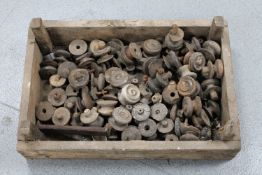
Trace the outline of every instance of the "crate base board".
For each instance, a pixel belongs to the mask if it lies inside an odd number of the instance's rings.
[[[79,142],[71,141],[32,141],[26,142],[18,141],[17,147],[17,151],[19,152],[27,158],[84,158],[97,159],[101,158],[106,159],[231,159],[239,152],[240,148],[240,141],[177,141],[172,142],[154,141],[121,141],[123,142],[115,141],[106,142],[104,141],[77,141]]]

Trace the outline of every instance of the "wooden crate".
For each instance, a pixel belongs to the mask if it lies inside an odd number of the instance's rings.
[[[42,20],[38,18],[32,20],[29,28],[26,57],[25,62],[23,86],[20,109],[20,120],[18,130],[18,134],[17,151],[27,158],[89,158],[112,159],[143,159],[147,158],[164,159],[232,159],[239,151],[241,146],[238,114],[236,104],[236,100],[233,82],[232,60],[229,42],[228,26],[226,21],[221,17],[215,17],[213,21],[203,20],[151,20],[147,21],[143,20],[113,20],[91,21],[62,21]],[[38,72],[40,68],[39,64],[42,59],[42,55],[51,51],[54,46],[67,45],[74,39],[83,39],[89,41],[93,39],[97,39],[108,40],[112,38],[117,38],[131,41],[135,41],[159,37],[163,37],[169,30],[172,24],[176,24],[184,30],[186,37],[194,35],[207,37],[219,42],[222,47],[222,59],[224,63],[224,77],[222,80],[222,125],[231,131],[234,137],[227,137],[228,133],[224,134],[223,141],[141,141],[61,141],[41,140],[41,132],[36,128],[35,107],[40,100],[41,84]]]

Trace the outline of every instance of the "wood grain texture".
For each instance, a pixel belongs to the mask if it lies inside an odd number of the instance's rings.
[[[229,42],[227,23],[225,22],[223,33],[220,41],[222,45],[222,59],[224,63],[225,72],[222,81],[222,124],[224,125],[229,122],[233,122],[234,133],[234,137],[227,141],[195,141],[191,142],[181,141],[176,142],[154,141],[110,141],[106,142],[100,141],[39,141],[41,138],[34,129],[35,123],[35,106],[39,101],[42,90],[41,87],[40,78],[38,74],[39,66],[42,56],[33,34],[29,29],[24,78],[21,102],[20,111],[20,119],[18,131],[18,137],[17,150],[23,155],[28,158],[89,158],[112,159],[141,159],[146,158],[169,159],[229,159],[234,157],[241,148],[240,137],[239,124],[234,87],[233,82],[232,60]],[[51,38],[52,42],[55,46],[60,45],[67,45],[72,39],[84,39],[88,41],[97,38],[108,40],[112,38],[124,39],[128,41],[137,41],[153,37],[163,37],[168,31],[174,23],[183,28],[187,36],[193,35],[207,37],[211,25],[211,21],[199,20],[182,21],[166,20],[153,20],[149,21],[139,20],[119,20],[97,21],[49,21],[43,20],[42,22]]]
[[[161,141],[95,141],[37,141],[32,142],[33,141],[25,143],[26,142],[18,142],[17,148],[18,152],[19,152],[28,158],[92,158],[115,159],[148,159],[152,158],[157,159],[229,159],[233,158],[240,148],[239,145],[239,141],[230,141],[226,142],[218,141],[171,141],[167,142]]]
[[[218,42],[220,43],[222,35],[223,35],[223,30],[225,25],[226,25],[224,21],[224,18],[221,16],[217,16],[213,18],[211,26],[209,31],[208,38],[209,40],[213,40]]]
[[[43,54],[47,54],[51,52],[53,48],[53,45],[51,40],[49,34],[46,29],[42,22],[42,19],[40,18],[35,18],[31,20],[30,27],[34,34],[36,40],[40,49]]]
[[[38,103],[40,96],[40,88],[41,90],[40,82],[40,78],[38,72],[39,69],[42,56],[39,49],[37,44],[36,43],[35,38],[33,32],[29,28],[28,36],[26,56],[25,61],[23,85],[22,86],[22,93],[20,107],[19,123],[18,132],[18,140],[34,140],[36,135],[40,133],[39,132],[35,126],[35,109],[36,103]]]
[[[90,41],[94,39],[102,39],[107,41],[113,38],[117,38],[126,41],[139,41],[152,38],[164,37],[168,32],[171,28],[171,24],[176,24],[184,30],[186,36],[190,36],[194,35],[196,36],[207,37],[207,36],[211,23],[210,21],[200,20],[193,21],[163,20],[160,21],[156,20],[113,20],[91,21],[47,21],[43,20],[43,23],[51,37],[52,41],[55,45],[60,45],[65,46],[69,44],[72,40],[76,39],[83,39],[87,41]]]
[[[232,58],[230,46],[229,36],[229,32],[227,22],[225,22],[225,26],[223,32],[223,34],[221,40],[221,49],[222,47],[221,57],[223,61],[224,65],[224,76],[222,80],[222,103],[221,101],[222,107],[222,125],[224,125],[229,121],[233,122],[233,130],[234,136],[232,140],[240,140],[240,126],[237,107],[235,91],[234,82],[234,76],[232,64]]]

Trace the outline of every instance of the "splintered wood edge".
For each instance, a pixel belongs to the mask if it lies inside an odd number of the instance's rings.
[[[23,142],[19,141],[17,145],[17,151],[19,152],[27,158],[92,158],[115,159],[144,159],[148,158],[167,159],[230,159],[234,157],[240,149],[240,141],[176,141],[172,142],[160,141],[89,141],[38,141]]]

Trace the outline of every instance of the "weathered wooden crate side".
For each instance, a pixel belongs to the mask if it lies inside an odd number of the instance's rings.
[[[230,141],[203,141],[191,142],[183,141],[175,142],[153,141],[122,141],[116,142],[94,141],[90,142],[78,141],[38,141],[41,134],[35,126],[35,121],[34,112],[36,103],[39,101],[41,89],[40,84],[40,79],[38,73],[39,67],[42,57],[40,50],[47,51],[55,45],[66,45],[72,40],[76,38],[91,40],[96,37],[106,40],[115,37],[124,38],[131,41],[134,35],[137,40],[158,36],[163,36],[169,29],[171,25],[175,23],[182,27],[188,35],[195,35],[200,36],[208,32],[212,22],[203,20],[185,21],[175,21],[171,20],[165,21],[153,21],[127,20],[121,21],[116,20],[112,21],[81,21],[73,22],[55,21],[42,21],[32,25],[29,30],[23,87],[20,109],[20,119],[18,131],[18,137],[17,150],[23,155],[28,158],[91,158],[114,159],[125,159],[160,158],[165,159],[169,158],[190,159],[229,159],[235,156],[240,149],[240,141],[239,122],[237,113],[235,93],[233,84],[232,61],[229,43],[227,23],[225,23],[223,33],[221,40],[222,50],[222,56],[225,66],[225,75],[222,82],[222,120],[224,125],[229,120],[233,122],[234,134],[234,138]],[[43,37],[41,43],[47,43],[48,47],[44,47],[37,43],[31,29],[41,33],[43,29],[45,34],[50,34],[46,37]],[[139,38],[142,33],[144,38]]]

